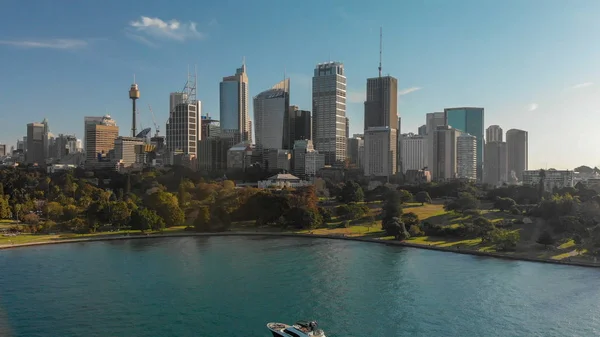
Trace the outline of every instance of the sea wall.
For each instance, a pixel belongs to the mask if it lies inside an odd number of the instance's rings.
[[[316,238],[365,242],[397,246],[424,249],[463,254],[504,259],[556,264],[599,268],[600,264],[596,264],[591,262],[575,261],[566,261],[540,258],[517,256],[505,253],[487,252],[464,249],[458,249],[455,247],[444,247],[416,244],[408,242],[359,237],[351,237],[340,235],[330,235],[308,234],[292,233],[270,232],[230,232],[206,233],[196,233],[192,232],[163,234],[133,235],[88,237],[82,238],[35,242],[0,246],[0,250],[44,245],[99,241],[122,240],[147,239],[201,236],[266,236],[289,237]]]

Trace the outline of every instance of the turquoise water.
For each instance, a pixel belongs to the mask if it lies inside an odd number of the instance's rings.
[[[140,240],[81,243],[24,248],[0,251],[0,335],[33,337],[58,336],[201,336],[268,336],[264,325],[270,321],[292,322],[303,319],[316,319],[329,337],[462,336],[600,336],[600,270],[575,267],[511,261],[408,248],[335,240],[294,238],[222,237],[189,237]]]

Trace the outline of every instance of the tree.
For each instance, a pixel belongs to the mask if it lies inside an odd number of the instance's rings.
[[[415,200],[423,205],[425,204],[423,203],[431,203],[432,201],[432,200],[428,192],[424,191],[419,191],[415,196]]]
[[[109,218],[111,223],[119,228],[128,224],[130,219],[131,214],[131,210],[129,208],[127,203],[123,201],[119,201],[115,202],[110,202],[110,211]]]
[[[449,202],[444,205],[444,209],[447,211],[453,211],[464,212],[468,210],[477,209],[479,208],[479,201],[472,194],[465,192],[460,192],[458,198]]]
[[[497,250],[502,251],[514,250],[520,239],[520,235],[518,231],[514,231],[501,229],[494,229],[490,234],[490,239],[491,243],[495,245]]]
[[[362,202],[364,199],[364,193],[362,189],[359,184],[354,181],[347,181],[344,185],[342,189],[339,197],[340,201],[345,203],[356,202]]]
[[[384,229],[388,235],[394,236],[396,240],[404,240],[410,238],[410,235],[406,229],[405,224],[397,217],[395,217],[384,223]]]
[[[409,191],[401,189],[402,190],[398,190],[398,192],[401,204],[402,203],[406,203],[412,200],[413,198],[413,196]]]
[[[425,234],[421,229],[420,227],[416,225],[413,225],[409,227],[409,230],[408,230],[411,237],[417,237],[422,236]]]
[[[0,219],[6,219],[11,218],[12,213],[11,210],[9,202],[9,196],[7,195],[0,194]]]
[[[401,219],[402,221],[406,226],[406,227],[410,228],[413,226],[418,226],[420,222],[418,216],[413,212],[408,212],[410,213],[405,213],[401,215]]]
[[[140,230],[143,232],[150,229],[155,230],[161,230],[165,228],[165,223],[163,219],[154,211],[150,209],[146,208],[138,208],[133,211],[130,218],[129,224],[132,229]]]
[[[149,209],[153,210],[164,220],[166,227],[170,227],[183,224],[185,220],[185,216],[178,203],[177,197],[168,192],[162,191],[159,190],[150,195],[147,202],[147,205]]]
[[[71,220],[75,218],[79,215],[79,210],[75,205],[71,204],[67,205],[63,208],[63,218],[66,222],[67,221]]]
[[[509,210],[517,205],[515,201],[513,199],[506,197],[508,198],[497,197],[495,201],[494,202],[494,208],[498,209],[502,212]]]
[[[308,209],[303,207],[293,207],[285,216],[286,226],[293,227],[300,229],[310,229],[319,227],[322,223],[322,218],[318,211],[312,209]]]
[[[493,223],[487,219],[483,217],[478,217],[473,220],[473,227],[475,236],[478,237],[488,238],[489,233],[493,231],[495,227]]]
[[[392,191],[387,197],[386,201],[382,208],[383,216],[383,220],[382,224],[391,221],[392,218],[399,217],[401,216],[402,212],[400,197],[399,193],[396,191]]]
[[[195,220],[194,221],[194,226],[195,230],[201,232],[205,232],[210,231],[210,211],[209,207],[205,206],[203,206],[198,208],[198,212]]]
[[[27,224],[32,225],[37,225],[39,222],[39,216],[35,213],[29,213],[25,215],[24,214],[22,221]]]
[[[555,240],[549,231],[543,231],[538,238],[536,242],[543,245],[546,249],[548,245],[551,245],[555,243]]]
[[[57,202],[49,202],[46,206],[46,214],[48,218],[54,221],[57,221],[64,215],[63,206]]]

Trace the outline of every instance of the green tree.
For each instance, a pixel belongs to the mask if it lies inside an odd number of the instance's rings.
[[[423,205],[425,204],[423,203],[431,203],[432,201],[432,200],[428,192],[426,191],[419,191],[415,196],[415,200]]]
[[[489,220],[483,217],[476,217],[473,221],[474,232],[473,234],[477,237],[489,238],[488,237],[489,233],[495,229],[495,227],[493,223]]]
[[[136,208],[131,214],[129,224],[132,229],[140,230],[143,232],[147,230],[160,230],[164,229],[165,225],[164,221],[155,211],[145,208]]]
[[[410,238],[410,234],[406,229],[405,225],[398,217],[394,217],[388,221],[384,224],[384,229],[388,235],[394,236],[396,240],[405,240]]]
[[[356,202],[362,202],[364,199],[364,193],[360,185],[354,181],[347,181],[344,185],[341,191],[340,196],[340,201],[345,203]]]
[[[209,207],[205,206],[202,206],[198,208],[198,213],[194,222],[194,227],[196,231],[202,232],[206,232],[210,231],[210,222],[211,218],[210,217],[210,211]]]
[[[460,192],[458,198],[449,202],[444,205],[444,209],[447,211],[451,211],[464,212],[468,210],[474,210],[478,209],[480,204],[476,197],[470,193],[464,192]]]
[[[382,208],[383,218],[382,226],[385,222],[389,222],[393,219],[391,218],[400,217],[402,213],[401,200],[399,193],[396,191],[391,191],[388,195],[384,204]]]
[[[48,218],[54,221],[59,221],[61,217],[62,217],[64,213],[63,210],[63,206],[57,202],[51,202],[47,203],[45,212]]]
[[[400,198],[400,202],[404,204],[413,200],[413,196],[409,191],[401,189],[402,190],[398,190],[399,198]]]
[[[425,234],[421,229],[420,227],[416,225],[413,225],[409,227],[409,230],[408,230],[411,237],[417,237],[424,236]]]
[[[109,212],[110,210],[109,218],[111,223],[119,228],[120,228],[128,224],[130,219],[131,214],[131,210],[129,208],[127,203],[123,201],[110,202]]]
[[[490,239],[491,243],[495,245],[497,250],[502,251],[507,251],[515,249],[520,239],[520,235],[518,231],[514,231],[501,229],[494,229],[490,234]]]
[[[549,231],[543,231],[538,238],[536,242],[543,245],[546,249],[548,245],[551,245],[555,243],[555,240]]]
[[[509,198],[497,197],[495,201],[494,202],[494,208],[498,209],[502,212],[503,212],[517,206],[516,202],[513,199]]]
[[[63,218],[66,222],[67,221],[71,220],[75,218],[79,215],[79,210],[76,205],[70,204],[68,205],[66,205],[63,209]]]
[[[7,219],[11,218],[12,214],[9,202],[9,196],[7,195],[0,194],[0,219]]]
[[[157,191],[149,196],[147,204],[148,208],[155,211],[160,217],[164,220],[166,227],[178,226],[183,224],[185,220],[185,216],[178,203],[177,197],[168,192],[162,191]]]
[[[405,213],[401,215],[401,219],[403,223],[404,223],[406,227],[410,228],[413,226],[418,226],[420,222],[418,217],[415,213],[411,212],[407,213]]]
[[[28,213],[23,216],[23,222],[30,225],[37,225],[39,222],[39,216],[35,213]]]

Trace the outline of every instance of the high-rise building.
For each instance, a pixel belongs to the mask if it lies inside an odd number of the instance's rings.
[[[508,182],[507,148],[507,144],[504,142],[493,141],[491,142],[487,142],[485,146],[484,175],[484,182],[493,186],[497,186]]]
[[[248,82],[248,77],[246,73],[246,66],[244,62],[241,68],[237,69],[235,75],[224,77],[220,85],[220,118],[221,128],[223,133],[232,133],[235,144],[245,141],[252,141],[251,121],[250,121],[248,105],[249,105]]]
[[[114,149],[115,139],[118,137],[119,129],[114,119],[111,118],[109,114],[102,117],[85,117],[84,123],[85,133],[84,132],[85,140],[86,165],[93,166],[99,162],[100,157],[106,157],[109,151]]]
[[[43,134],[44,150],[44,158],[48,158],[50,157],[49,153],[50,143],[50,138],[52,137],[50,133],[48,120],[45,117],[42,122],[44,126]]]
[[[0,144],[0,157],[3,157],[7,155],[7,148],[6,144]]]
[[[32,164],[44,165],[46,157],[47,151],[47,128],[45,124],[39,123],[28,123],[27,126],[27,149],[26,159],[27,163]]]
[[[78,152],[77,147],[77,140],[75,136],[71,135],[67,135],[59,134],[55,141],[55,146],[56,152],[50,153],[50,156],[55,158],[59,160],[65,157],[69,154],[72,154]]]
[[[407,170],[422,170],[423,168],[428,166],[427,161],[427,150],[428,140],[426,136],[422,135],[416,135],[412,133],[407,134],[403,134],[400,141],[401,147],[400,154],[401,152],[401,161],[402,173],[406,173]]]
[[[444,113],[446,125],[447,125],[476,137],[477,141],[477,151],[476,155],[477,165],[477,180],[482,182],[483,174],[484,144],[485,144],[484,137],[484,109],[475,107],[460,107],[458,108],[450,108],[444,109]]]
[[[434,153],[433,160],[429,165],[433,167],[433,179],[440,181],[457,178],[457,161],[458,157],[457,150],[457,138],[461,135],[461,131],[453,128],[447,125],[438,126],[433,135],[433,149]]]
[[[144,144],[144,140],[140,138],[132,137],[121,137],[116,138],[114,142],[114,159],[121,162],[124,168],[130,167],[137,162],[136,146]]]
[[[365,146],[364,155],[365,159],[364,168],[364,175],[368,177],[389,177],[395,174],[397,169],[396,160],[396,153],[394,152],[394,148],[397,144],[397,138],[396,129],[382,126],[383,127],[371,127],[365,131]]]
[[[445,122],[444,112],[436,112],[432,113],[426,113],[426,122],[425,127],[427,138],[427,165],[432,173],[434,169],[434,135],[438,127],[446,125]]]
[[[285,116],[289,114],[289,95],[290,83],[289,79],[286,79],[276,84],[272,88],[262,92],[253,98],[254,107],[255,131],[255,138],[257,150],[270,149],[282,149],[288,145],[284,141],[284,134],[286,129],[284,121],[286,120]]]
[[[201,101],[194,102],[185,102],[177,104],[170,113],[169,118],[166,124],[166,146],[168,151],[173,154],[181,154],[195,158],[197,154],[197,143],[201,136],[200,124],[201,122]]]
[[[523,181],[523,172],[528,170],[528,132],[526,131],[515,129],[511,129],[506,132],[507,157],[508,173],[508,177],[509,181],[515,181],[515,177],[519,181]]]
[[[502,128],[498,125],[490,125],[486,130],[486,142],[503,142],[503,132]]]
[[[287,149],[293,149],[296,140],[308,140],[312,139],[312,131],[311,115],[310,111],[302,110],[299,109],[298,106],[290,106],[288,114],[287,123],[287,134],[284,133],[284,136],[287,141],[288,145]]]
[[[423,125],[418,128],[418,134],[419,136],[423,136],[427,135],[427,126],[425,125]]]
[[[477,179],[477,171],[476,155],[477,141],[476,137],[466,133],[462,133],[457,139],[457,178],[463,179],[474,181]]]
[[[347,154],[347,138],[345,121],[346,113],[346,79],[343,63],[337,62],[327,62],[329,63],[318,64],[314,70],[312,89],[313,114],[312,118],[313,122],[313,142],[316,150],[325,155],[325,161],[326,165],[330,165],[343,162],[346,158]]]
[[[351,138],[349,138],[348,143],[348,155],[350,160],[350,164],[351,164],[359,168],[364,168],[364,136],[361,134],[356,134]]]
[[[366,99],[365,104],[364,126],[365,130],[371,127],[381,127],[386,126],[397,130],[398,125],[397,92],[398,82],[396,78],[388,76],[367,79]]]

